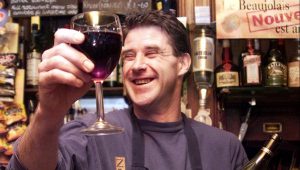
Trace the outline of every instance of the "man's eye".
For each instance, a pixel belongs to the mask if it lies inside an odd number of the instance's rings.
[[[123,59],[128,61],[133,60],[134,60],[134,57],[136,57],[132,54],[124,54],[123,57]]]
[[[146,54],[146,56],[151,57],[155,57],[158,53],[158,51],[154,50],[150,50],[152,51],[147,51]]]

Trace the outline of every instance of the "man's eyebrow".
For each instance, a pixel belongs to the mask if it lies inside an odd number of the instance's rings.
[[[146,48],[144,49],[149,50],[160,50],[160,47],[156,45],[149,45],[151,46],[146,46]]]
[[[127,53],[130,52],[134,51],[130,49],[126,49],[128,50],[122,50],[121,55],[122,56]]]
[[[143,49],[146,50],[157,50],[157,51],[162,49],[158,46],[156,45],[150,45],[148,46],[147,46]],[[132,49],[124,49],[126,50],[122,50],[121,55],[121,56],[127,53],[135,51]]]

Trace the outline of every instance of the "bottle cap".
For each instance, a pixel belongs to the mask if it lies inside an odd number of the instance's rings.
[[[224,39],[223,42],[223,47],[230,47],[230,41],[228,39]]]
[[[38,28],[39,31],[40,27],[40,16],[31,16],[31,25],[36,24]]]

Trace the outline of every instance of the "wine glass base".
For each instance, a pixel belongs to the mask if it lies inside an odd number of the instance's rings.
[[[108,135],[119,134],[124,132],[124,129],[120,127],[112,125],[104,121],[97,121],[91,126],[85,129],[81,130],[81,133],[92,136],[97,135]]]

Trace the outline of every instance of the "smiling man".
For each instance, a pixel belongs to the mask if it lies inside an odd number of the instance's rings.
[[[126,37],[122,54],[124,64],[123,66],[124,82],[130,97],[133,102],[133,107],[135,115],[139,118],[159,122],[172,122],[180,120],[181,116],[179,106],[181,87],[184,74],[188,71],[191,63],[191,59],[187,51],[178,56],[174,56],[173,48],[170,42],[168,34],[159,27],[157,26],[141,26],[131,30]]]
[[[191,64],[190,46],[187,32],[184,27],[174,16],[156,11],[133,15],[127,18],[124,38],[124,45],[121,55],[123,62],[123,76],[125,85],[132,103],[130,109],[115,111],[107,114],[106,118],[110,122],[124,128],[125,132],[119,135],[99,136],[86,136],[79,131],[87,127],[96,121],[96,115],[90,114],[62,126],[64,114],[74,101],[82,96],[91,86],[89,72],[93,71],[93,65],[89,59],[81,53],[73,48],[68,44],[80,44],[84,38],[82,34],[73,30],[61,29],[56,32],[54,46],[43,54],[43,61],[39,67],[40,75],[40,85],[39,89],[40,101],[35,117],[23,137],[19,139],[16,145],[14,154],[7,169],[19,170],[23,169],[38,170],[56,169],[61,170],[111,170],[115,169],[122,170],[140,170],[144,169],[155,170],[239,170],[247,161],[247,157],[241,144],[234,135],[229,133],[186,118],[180,111],[180,97],[182,84],[184,76],[188,71]],[[55,63],[61,63],[67,61],[70,68]],[[62,70],[62,74],[56,70]]]

